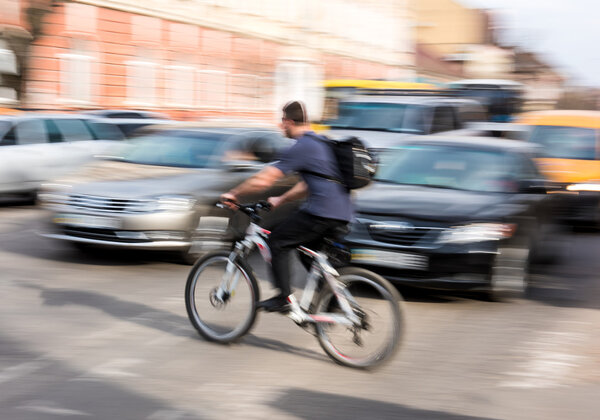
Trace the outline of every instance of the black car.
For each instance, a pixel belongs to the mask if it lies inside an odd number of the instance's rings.
[[[495,299],[523,293],[526,288],[530,261],[549,255],[550,250],[542,247],[552,231],[552,196],[545,191],[545,182],[532,161],[532,146],[524,142],[471,137],[457,138],[423,136],[392,150],[386,156],[373,185],[357,193],[356,217],[346,241],[352,253],[352,264],[366,266],[394,282],[444,289],[481,289]]]

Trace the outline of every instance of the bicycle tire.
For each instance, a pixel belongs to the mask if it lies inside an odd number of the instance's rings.
[[[226,263],[229,259],[230,253],[222,251],[207,254],[199,260],[198,260],[189,273],[185,290],[185,298],[186,308],[189,320],[201,336],[210,341],[221,343],[228,343],[236,341],[245,335],[253,326],[257,316],[256,305],[259,300],[259,288],[255,277],[252,271],[243,260],[237,259],[234,262],[236,268],[241,274],[245,282],[249,287],[249,301],[250,307],[244,320],[230,332],[225,333],[221,333],[209,325],[207,321],[202,319],[198,311],[195,292],[201,274],[212,264],[217,262]],[[210,299],[207,300],[216,308]]]
[[[369,369],[380,366],[391,359],[400,347],[402,337],[404,330],[404,321],[402,305],[402,298],[396,289],[384,278],[368,270],[356,267],[345,267],[338,270],[339,274],[338,280],[349,290],[353,283],[360,281],[371,286],[380,293],[390,310],[390,318],[389,323],[391,330],[380,350],[361,358],[351,357],[340,350],[332,342],[328,330],[333,326],[319,323],[315,325],[316,334],[320,345],[327,355],[337,363],[349,367],[363,369]],[[316,308],[317,312],[331,311],[330,306],[334,295],[331,289],[327,286],[321,291],[317,301]],[[344,329],[347,328],[337,324],[338,328]]]

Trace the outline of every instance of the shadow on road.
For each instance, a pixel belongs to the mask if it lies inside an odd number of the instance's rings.
[[[0,418],[15,420],[41,420],[61,418],[116,419],[167,419],[196,420],[204,418],[179,408],[171,406],[160,400],[137,393],[117,384],[113,377],[93,374],[75,368],[70,364],[43,356],[27,349],[24,345],[8,339],[0,335],[0,373],[6,374],[0,376],[4,385],[0,394]]]
[[[259,348],[278,351],[290,354],[296,355],[315,360],[328,362],[331,360],[322,353],[318,353],[308,349],[296,347],[284,342],[277,340],[260,337],[251,334],[244,338],[241,344],[248,345]],[[312,338],[307,336],[307,342]]]
[[[72,289],[50,288],[35,284],[26,284],[22,287],[40,290],[44,305],[53,306],[59,306],[72,305],[85,306],[97,309],[115,318],[135,323],[143,326],[153,328],[177,336],[189,337],[193,335],[188,319],[170,312],[154,308],[150,306],[120,299],[112,296],[95,292]]]
[[[142,304],[124,300],[100,293],[71,289],[53,289],[34,284],[22,285],[40,291],[44,305],[53,306],[76,305],[95,308],[113,317],[167,333],[179,337],[185,337],[201,339],[196,333],[187,318],[166,311]],[[323,355],[308,349],[297,347],[281,341],[259,337],[251,334],[242,339],[240,344],[287,353],[316,360],[329,360]],[[312,338],[307,336],[307,340]]]
[[[422,420],[426,419],[437,420],[491,420],[488,418],[467,416],[438,411],[425,410],[379,401],[333,394],[291,388],[281,392],[279,398],[269,403],[272,407],[302,419],[312,420],[319,419],[335,420],[340,419],[362,419],[395,420],[403,419],[410,420],[417,419]]]

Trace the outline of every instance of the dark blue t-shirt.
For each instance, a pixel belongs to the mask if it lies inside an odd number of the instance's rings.
[[[321,217],[346,221],[351,221],[353,212],[350,194],[342,184],[319,176],[305,173],[303,171],[313,172],[338,179],[342,179],[335,156],[329,146],[317,138],[315,132],[307,132],[292,146],[281,154],[278,161],[272,164],[286,175],[292,172],[298,172],[308,187],[308,198],[302,209],[311,214]]]

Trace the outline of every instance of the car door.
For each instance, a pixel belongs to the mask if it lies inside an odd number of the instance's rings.
[[[1,191],[6,192],[25,192],[37,189],[40,183],[48,178],[50,171],[49,165],[51,161],[52,149],[49,136],[43,120],[35,117],[15,121],[13,126],[5,135],[2,141],[6,146],[2,148],[0,162],[2,177],[2,184]]]

